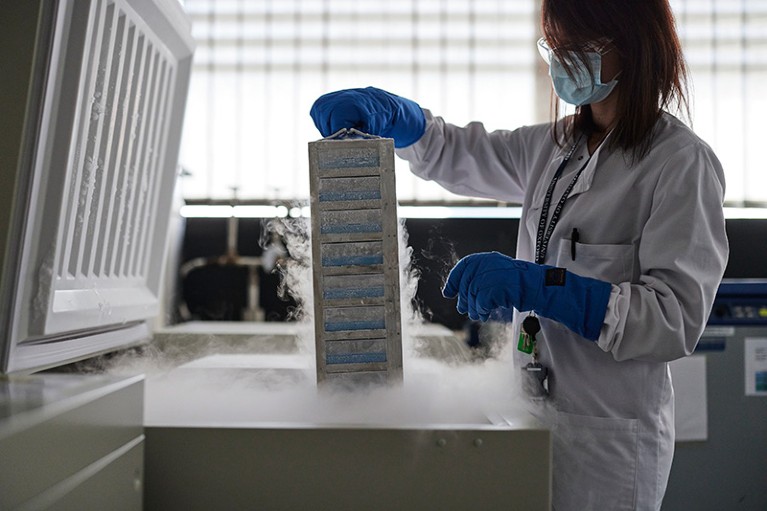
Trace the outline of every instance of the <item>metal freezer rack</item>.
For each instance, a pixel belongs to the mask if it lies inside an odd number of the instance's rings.
[[[336,381],[353,384],[402,382],[402,356],[396,204],[393,140],[366,136],[352,130],[343,130],[336,135],[309,144],[315,331],[317,382]],[[363,138],[347,138],[355,134]]]

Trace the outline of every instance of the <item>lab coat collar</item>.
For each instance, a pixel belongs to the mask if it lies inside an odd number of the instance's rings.
[[[583,161],[587,160],[586,166],[578,180],[571,191],[569,198],[571,198],[590,189],[600,160],[607,160],[612,152],[607,147],[612,131],[589,158],[587,144],[584,136],[580,141],[568,165],[577,165],[578,170],[584,164]],[[543,202],[546,191],[557,169],[565,157],[571,146],[565,146],[559,150],[559,152],[549,165],[545,175],[538,186],[534,196],[533,207],[540,207]],[[579,156],[584,156],[579,162],[578,158]]]
[[[608,149],[609,141],[612,131],[611,131],[597,148],[593,154],[589,157],[586,137],[584,136],[574,154],[570,164],[576,165],[578,169],[583,165],[583,161],[587,159],[586,166],[571,192],[569,197],[571,198],[590,189],[598,166],[600,161],[606,161],[612,152]],[[577,161],[582,154],[584,160]]]

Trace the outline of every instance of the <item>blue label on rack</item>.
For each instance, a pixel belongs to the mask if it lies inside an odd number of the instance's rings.
[[[328,365],[339,364],[350,364],[373,363],[385,363],[387,360],[386,353],[380,352],[373,352],[369,353],[355,353],[326,355],[326,362]]]
[[[351,330],[370,330],[385,329],[385,322],[384,318],[379,320],[354,321],[332,322],[325,322],[324,327],[326,332],[331,332]]]
[[[326,149],[318,153],[318,165],[320,169],[325,170],[355,168],[371,168],[380,166],[380,156],[377,147],[369,148],[346,148],[340,149]]]
[[[342,201],[372,200],[381,199],[381,195],[380,190],[360,190],[356,191],[337,191],[319,192],[319,201],[323,202]]]
[[[361,233],[382,232],[382,227],[380,223],[368,223],[364,224],[330,224],[322,225],[320,230],[322,234],[338,234]]]
[[[323,294],[324,298],[329,299],[360,298],[365,298],[384,297],[384,287],[355,288],[348,288],[324,289]]]
[[[359,255],[351,256],[329,257],[322,257],[322,266],[347,266],[358,265],[365,266],[370,265],[383,264],[383,258],[382,254],[377,254],[373,255]]]

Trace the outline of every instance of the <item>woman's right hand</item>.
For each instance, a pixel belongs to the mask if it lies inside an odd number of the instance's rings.
[[[395,148],[406,147],[416,142],[425,132],[425,117],[419,105],[413,101],[373,87],[362,88],[342,90],[326,94],[317,99],[311,109],[310,114],[316,126],[323,136],[327,137],[344,128],[354,128],[368,134],[394,139]]]

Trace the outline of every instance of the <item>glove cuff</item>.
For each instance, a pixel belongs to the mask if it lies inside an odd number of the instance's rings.
[[[380,135],[394,139],[395,148],[400,149],[411,145],[419,140],[425,132],[426,124],[425,114],[421,108],[415,101],[389,93],[385,93],[392,108],[390,122],[390,127]]]
[[[580,336],[595,342],[599,337],[604,320],[612,288],[610,283],[596,279],[581,276],[561,268],[545,266],[544,284],[536,302],[535,310],[541,316],[558,321]]]
[[[584,309],[584,331],[582,336],[591,341],[597,341],[600,335],[602,326],[605,318],[612,289],[612,285],[607,282],[592,279],[595,283],[589,288]]]
[[[404,130],[397,130],[401,132],[395,140],[395,148],[400,149],[411,145],[418,141],[425,133],[426,121],[423,111],[416,102],[402,97],[402,102],[398,111],[399,120],[394,123],[398,126],[400,121],[408,128]]]

